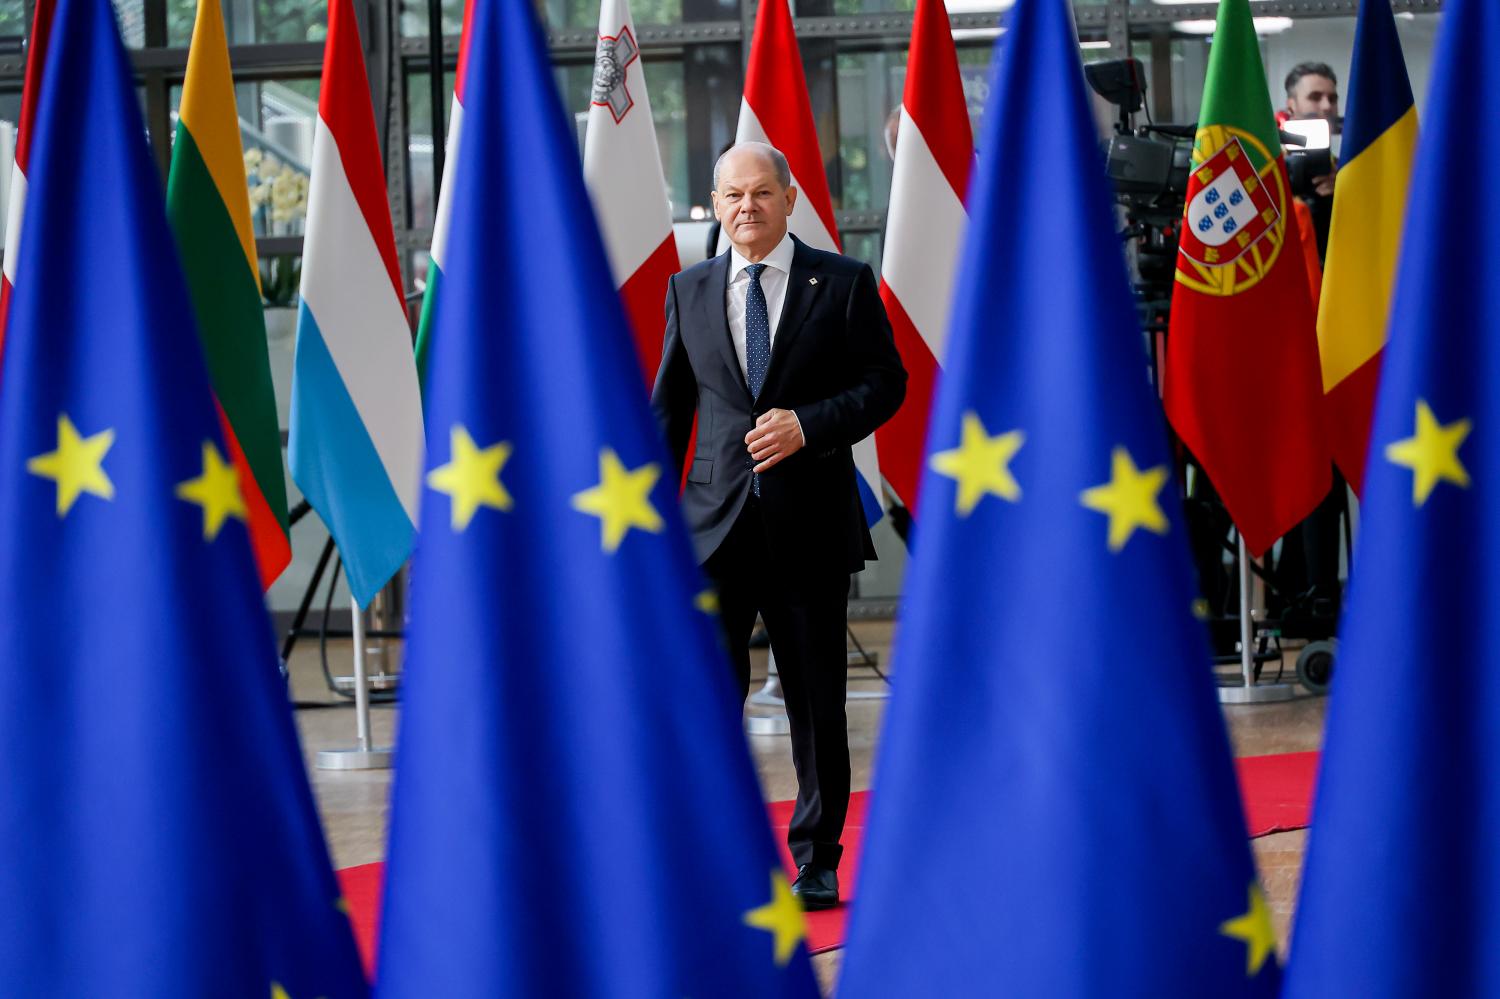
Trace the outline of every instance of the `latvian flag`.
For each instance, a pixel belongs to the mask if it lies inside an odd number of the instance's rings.
[[[967,216],[964,202],[973,155],[972,134],[947,13],[941,0],[917,0],[897,139],[880,289],[893,329],[897,346],[909,375],[906,399],[895,417],[877,431],[882,470],[899,499],[915,514],[933,388],[943,360],[949,310]]]
[[[452,216],[452,177],[457,160],[463,121],[463,98],[469,55],[473,1],[466,0],[456,73],[445,147],[444,167],[440,185],[421,313],[416,341],[416,362],[419,378],[425,390],[434,305],[442,282],[448,237]]]
[[[789,223],[789,231],[811,247],[832,252],[840,251],[833,209],[794,28],[786,0],[763,0],[758,10],[746,75],[745,87],[736,137],[737,142],[757,141],[769,143],[785,155],[790,166],[792,184],[799,192]],[[884,515],[881,473],[873,436],[854,445],[854,457],[861,496],[868,523],[873,524]],[[727,235],[720,235],[720,253],[729,247]]]
[[[634,26],[626,0],[604,0],[601,4],[594,81],[584,151],[584,173],[609,259],[612,275],[626,309],[647,380],[654,379],[660,362],[664,328],[664,302],[669,279],[680,267],[672,225],[672,218]]]
[[[15,272],[27,192],[27,175],[35,116],[56,0],[37,0],[33,16],[32,32],[27,45],[27,59],[6,223],[3,268],[3,277],[0,281],[0,360],[3,360],[5,325],[11,293],[16,277]]]
[[[313,152],[292,395],[289,459],[293,477],[336,539],[355,599],[364,607],[407,559],[412,546],[418,494],[423,430],[420,396],[373,111],[352,0],[332,0]]]

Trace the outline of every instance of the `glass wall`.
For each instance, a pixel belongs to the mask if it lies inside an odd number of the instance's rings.
[[[285,420],[302,227],[328,0],[220,0],[231,45],[278,393]],[[904,87],[912,0],[792,0],[817,128],[845,251],[879,268],[892,168],[890,126]],[[673,214],[685,245],[699,246],[708,226],[710,177],[714,160],[735,134],[755,0],[631,0]],[[356,5],[386,157],[388,186],[406,286],[414,301],[424,287],[464,0],[368,0]],[[1149,86],[1147,111],[1157,120],[1191,121],[1196,117],[1211,39],[1215,0],[1074,0],[1084,60],[1138,57]],[[141,99],[158,162],[166,170],[197,0],[113,0],[124,35],[137,61]],[[1287,16],[1281,3],[1259,3],[1261,45],[1273,102],[1280,104],[1282,78],[1292,65],[1310,58],[1329,63],[1346,83],[1357,0],[1321,0],[1316,11]],[[575,121],[580,142],[592,79],[599,0],[533,0],[550,31],[558,89]],[[1013,0],[948,0],[971,122],[976,126],[986,98],[988,63],[998,31],[997,17]],[[0,0],[0,195],[6,194],[24,67],[23,44],[32,0]],[[1394,0],[1408,67],[1419,104],[1425,95],[1440,0]],[[297,565],[271,596],[276,610],[293,607],[325,535],[310,516],[293,535]],[[890,601],[900,589],[903,548],[888,528],[876,538],[883,560],[859,582],[863,597]],[[431,38],[434,17],[441,37]]]

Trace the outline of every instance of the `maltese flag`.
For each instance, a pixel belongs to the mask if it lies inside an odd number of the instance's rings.
[[[897,497],[915,514],[933,388],[943,360],[949,310],[962,240],[968,220],[964,202],[973,155],[972,133],[948,17],[942,0],[917,0],[897,137],[880,288],[899,351],[908,372],[907,396],[898,414],[877,431],[883,471]]]
[[[833,209],[804,74],[787,0],[764,0],[759,4],[749,57],[736,142],[757,141],[769,143],[787,156],[793,185],[799,192],[789,223],[790,232],[812,248],[839,253],[840,248]],[[853,450],[860,493],[868,524],[872,525],[884,516],[883,489],[874,436],[857,443]],[[727,235],[720,234],[719,252],[729,248]]]
[[[610,263],[613,279],[626,309],[646,378],[653,380],[660,362],[664,331],[664,304],[669,278],[681,268],[672,225],[672,218],[635,29],[626,0],[601,0],[594,78],[584,148],[584,173]]]

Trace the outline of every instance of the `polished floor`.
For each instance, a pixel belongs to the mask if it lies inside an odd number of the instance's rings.
[[[294,696],[301,706],[297,715],[315,793],[336,866],[343,867],[381,860],[384,851],[390,771],[321,771],[313,765],[317,751],[354,745],[356,720],[346,701],[330,692],[322,674],[316,641],[305,641],[294,652],[291,665]],[[1243,756],[1317,749],[1321,744],[1325,700],[1306,697],[1279,704],[1225,707],[1235,754]],[[1261,837],[1252,844],[1284,955],[1306,836],[1305,831]],[[884,701],[877,699],[851,699],[848,707],[854,789],[869,788],[873,750]],[[750,736],[766,801],[794,797],[795,781],[785,736]],[[887,622],[856,622],[853,631],[883,667],[889,664],[892,626]],[[383,703],[372,710],[372,736],[376,745],[391,744],[398,709]],[[838,951],[814,957],[814,964],[825,993],[831,994],[842,958]],[[885,684],[867,668],[851,670],[850,692],[879,692]],[[349,643],[330,643],[330,669],[336,676],[350,673]],[[755,687],[759,687],[765,672],[765,653],[755,654]]]

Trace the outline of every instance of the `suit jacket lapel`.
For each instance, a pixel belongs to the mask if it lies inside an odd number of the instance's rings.
[[[749,390],[736,353],[727,318],[727,291],[730,266],[730,253],[726,251],[715,258],[705,280],[700,298],[700,306],[703,310],[704,327],[711,339],[716,342],[732,375],[748,396]]]
[[[793,237],[795,248],[781,318],[777,327],[762,394],[771,386],[791,347],[813,302],[827,283],[820,278],[821,271],[817,259],[800,240]]]

